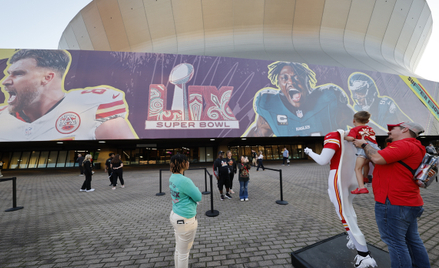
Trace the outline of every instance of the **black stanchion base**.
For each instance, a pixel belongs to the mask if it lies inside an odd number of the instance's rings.
[[[286,205],[289,203],[287,201],[279,200],[277,200],[276,203],[280,205]]]
[[[5,211],[5,212],[9,212],[19,210],[25,208],[22,206],[20,207],[11,208],[6,210]]]
[[[205,191],[201,193],[204,195],[210,194],[210,191]]]
[[[330,268],[351,267],[355,266],[354,261],[357,251],[346,248],[347,241],[345,232],[332,237],[321,241],[291,253],[291,258],[293,267],[298,268],[316,268],[325,267]],[[367,243],[368,248],[376,262],[378,267],[390,267],[390,258],[389,253]]]
[[[156,196],[161,196],[167,194],[163,192],[159,192],[161,193],[157,193]]]
[[[215,210],[209,210],[206,212],[206,216],[211,217],[215,217],[219,215],[219,211]]]

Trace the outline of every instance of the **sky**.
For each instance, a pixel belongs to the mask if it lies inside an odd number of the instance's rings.
[[[23,48],[46,49],[57,49],[60,38],[64,30],[68,24],[79,11],[88,4],[92,0],[0,0],[0,5],[2,8],[2,14],[0,17],[0,25],[3,25],[2,34],[0,40],[0,48]],[[418,75],[426,79],[439,82],[439,74],[437,64],[439,60],[439,20],[439,0],[426,0],[430,7],[433,18],[433,31],[428,44],[415,72]]]

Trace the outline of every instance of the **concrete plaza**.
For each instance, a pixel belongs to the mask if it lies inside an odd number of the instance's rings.
[[[167,169],[167,166],[124,167],[125,188],[110,189],[107,174],[102,170],[96,170],[92,183],[95,192],[79,192],[83,179],[77,169],[53,170],[31,170],[3,171],[4,178],[17,177],[17,205],[25,208],[12,212],[3,212],[12,207],[12,181],[0,182],[0,267],[173,267],[174,235],[169,219],[171,204],[168,185],[169,171],[164,171],[162,183],[164,196],[155,196],[159,191],[159,169]],[[256,172],[255,167],[250,171],[249,202],[240,202],[236,192],[231,200],[220,201],[218,190],[214,187],[213,193],[214,209],[221,213],[216,217],[208,217],[204,214],[211,209],[211,195],[204,195],[198,207],[199,226],[190,258],[190,267],[292,267],[290,253],[297,250],[343,232],[344,228],[337,217],[327,193],[328,166],[320,166],[310,161],[295,161],[289,166],[283,166],[278,162],[266,162],[265,167],[283,170],[283,198],[289,205],[278,205],[275,200],[280,200],[279,172],[268,170]],[[428,251],[432,267],[439,267],[439,183],[434,182],[429,189],[421,189],[425,211],[419,221],[419,231]],[[373,193],[357,196],[354,200],[359,226],[370,244],[387,251],[387,247],[380,239],[374,216]],[[204,170],[188,170],[185,175],[191,178],[201,191],[205,190]],[[211,173],[211,165],[192,165],[191,168],[206,167]],[[234,190],[238,192],[239,184],[235,175]]]

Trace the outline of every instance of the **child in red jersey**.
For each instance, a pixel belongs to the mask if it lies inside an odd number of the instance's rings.
[[[344,139],[351,142],[356,139],[360,139],[364,138],[370,146],[378,150],[380,149],[377,144],[374,130],[370,127],[366,125],[369,121],[370,113],[366,111],[361,111],[354,114],[354,118],[353,123],[355,127],[351,129],[348,135]],[[351,192],[353,194],[366,194],[370,192],[367,189],[364,184],[363,174],[362,172],[364,166],[365,168],[366,178],[369,170],[368,165],[370,160],[367,157],[363,149],[361,148],[357,148],[357,157],[355,167],[355,172],[359,187]]]

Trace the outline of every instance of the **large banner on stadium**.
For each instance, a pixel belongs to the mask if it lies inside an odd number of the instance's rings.
[[[0,102],[0,141],[79,140],[185,138],[259,137],[282,136],[323,136],[332,130],[352,128],[353,113],[363,110],[371,112],[370,124],[378,135],[386,135],[386,123],[398,123],[404,121],[415,121],[424,126],[427,135],[439,135],[438,83],[417,78],[335,67],[285,62],[202,56],[144,53],[48,50],[0,50],[1,87]]]

